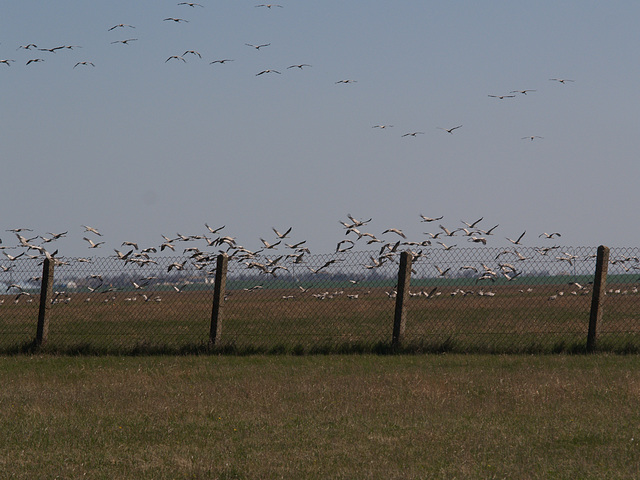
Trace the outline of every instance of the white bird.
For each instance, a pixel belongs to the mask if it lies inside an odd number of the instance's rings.
[[[507,237],[504,237],[512,243],[517,245],[521,245],[520,240],[522,239],[526,232],[526,230],[518,237],[517,241],[516,239],[515,241]]]
[[[450,267],[444,270],[442,270],[439,266],[435,265],[434,266],[439,273],[439,276],[445,276],[450,269]]]
[[[84,230],[95,234],[99,236],[102,236],[102,234],[98,232],[98,230],[92,227],[84,225],[81,225],[86,229]]]
[[[395,228],[390,228],[382,232],[383,234],[388,233],[395,233],[404,239],[406,239],[406,235],[400,230]]]
[[[441,242],[436,242],[441,245],[445,251],[448,251],[452,249],[458,245],[454,245],[448,246],[445,244]]]
[[[273,227],[272,228],[273,232],[274,231],[278,238],[282,239],[286,238],[289,233],[291,232],[292,228],[291,226],[290,228],[283,233],[280,232]]]
[[[444,217],[442,216],[433,218],[424,216],[425,215],[420,214],[421,220],[423,222],[431,222],[443,219]]]
[[[100,246],[101,245],[105,243],[106,242],[99,242],[95,243],[90,239],[86,237],[83,237],[84,240],[87,241],[90,245],[89,249],[90,248],[99,248]]]

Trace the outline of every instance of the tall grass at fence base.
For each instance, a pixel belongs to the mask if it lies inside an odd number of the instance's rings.
[[[553,343],[532,341],[527,344],[506,344],[494,343],[478,344],[471,346],[463,341],[449,336],[445,338],[407,342],[399,346],[395,346],[388,342],[367,343],[363,342],[331,343],[312,345],[280,343],[267,346],[245,345],[230,343],[213,346],[205,342],[180,345],[139,343],[131,346],[99,346],[89,343],[82,343],[58,345],[51,343],[39,346],[33,341],[0,350],[0,354],[13,356],[38,354],[72,356],[96,356],[105,355],[128,356],[151,356],[174,355],[187,356],[226,355],[230,356],[277,355],[305,356],[310,355],[361,355],[366,354],[383,355],[458,354],[587,354],[586,342],[578,340],[559,340]],[[606,339],[598,344],[596,351],[619,354],[640,354],[640,348],[635,341],[622,342]]]

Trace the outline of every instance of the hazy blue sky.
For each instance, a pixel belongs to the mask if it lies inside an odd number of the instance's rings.
[[[3,243],[15,243],[7,228],[28,227],[39,233],[70,230],[62,253],[87,255],[82,224],[101,230],[108,244],[92,252],[106,255],[126,239],[148,246],[162,243],[162,235],[206,233],[204,225],[221,226],[247,248],[259,248],[259,237],[274,240],[272,226],[282,230],[293,227],[291,241],[306,240],[315,253],[331,252],[345,233],[339,222],[349,213],[358,218],[374,218],[365,230],[378,234],[390,227],[401,228],[412,241],[427,239],[423,232],[438,231],[437,223],[421,223],[419,215],[445,216],[441,223],[451,229],[484,217],[479,227],[498,225],[492,245],[506,244],[526,230],[524,245],[542,245],[541,232],[562,232],[562,245],[636,246],[640,230],[637,213],[639,159],[640,1],[568,1],[278,1],[282,7],[264,8],[249,0],[200,0],[201,8],[164,0],[56,1],[3,1],[0,10],[0,60],[16,60],[0,66],[2,171],[0,189]],[[32,43],[43,49],[67,45],[82,47],[51,52],[18,47]],[[537,90],[503,99],[489,97],[527,89]],[[168,57],[192,50],[202,55],[184,54],[185,62]],[[218,58],[235,60],[222,64],[209,64]],[[167,17],[183,18],[189,22],[163,21]],[[575,80],[561,85],[551,77]],[[440,129],[463,125],[451,134]],[[108,30],[119,23],[136,26]],[[257,50],[246,44],[271,44]],[[268,68],[282,72],[255,75]],[[286,68],[304,62],[312,67]]]

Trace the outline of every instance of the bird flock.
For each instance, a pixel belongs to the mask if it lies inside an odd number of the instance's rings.
[[[347,269],[353,277],[350,282],[356,284],[370,272],[386,265],[397,265],[400,252],[407,251],[412,255],[414,265],[423,264],[422,275],[433,278],[468,278],[481,285],[492,284],[498,280],[509,282],[527,272],[528,261],[539,259],[573,266],[582,261],[593,261],[593,254],[582,258],[557,245],[539,246],[562,236],[559,232],[542,232],[533,238],[535,245],[525,246],[526,231],[512,237],[503,236],[512,246],[507,248],[484,250],[490,239],[498,235],[499,224],[483,227],[484,217],[471,221],[460,220],[457,226],[444,226],[444,216],[419,215],[420,224],[426,227],[422,239],[412,240],[399,228],[389,227],[376,234],[369,231],[372,218],[360,219],[347,213],[346,219],[338,221],[343,230],[344,238],[340,239],[331,255],[312,256],[306,240],[295,238],[293,227],[282,229],[272,227],[268,235],[258,236],[259,248],[250,249],[240,245],[237,238],[226,233],[224,225],[212,227],[206,222],[201,232],[194,234],[161,235],[161,240],[147,247],[133,240],[120,241],[110,257],[135,270],[127,286],[113,286],[104,281],[103,272],[93,272],[84,280],[88,292],[105,294],[123,290],[140,291],[142,300],[160,302],[161,296],[141,293],[158,279],[157,272],[160,265],[166,269],[164,277],[179,271],[200,272],[205,277],[215,275],[217,255],[223,252],[236,266],[235,271],[250,270],[273,279],[283,274],[289,278],[304,277],[335,273],[343,262],[349,265]],[[21,227],[5,230],[15,242],[0,242],[0,249],[6,261],[0,263],[0,280],[7,285],[5,294],[15,294],[15,304],[24,296],[31,300],[31,292],[24,285],[1,278],[3,274],[12,275],[17,261],[41,263],[46,257],[60,267],[76,264],[92,264],[96,258],[61,256],[56,243],[69,236],[69,230],[34,234],[33,229]],[[104,248],[107,240],[99,228],[82,224],[79,232],[91,252]],[[438,251],[447,253],[462,248],[462,241],[477,245],[479,250],[474,263],[462,263],[459,258],[433,254]],[[610,264],[628,273],[640,271],[640,259],[636,256],[621,256],[610,259]],[[356,248],[365,251],[369,259],[354,270],[346,254]],[[421,291],[411,294],[429,298],[442,294],[435,287],[431,292]],[[334,298],[339,293],[313,292],[317,299]],[[69,303],[70,297],[59,291],[53,301]],[[177,261],[159,261],[168,253],[181,256]],[[174,283],[170,286],[177,292],[182,292],[186,284]],[[574,292],[586,293],[584,286],[574,282]],[[496,294],[481,288],[478,294],[490,297]],[[456,289],[450,294],[469,294],[469,290]],[[244,290],[251,291],[262,289],[262,283]],[[153,276],[143,269],[156,265]],[[347,296],[353,301],[361,297],[357,292]],[[103,302],[113,301],[116,296],[105,296]],[[393,289],[386,294],[393,299],[397,292]],[[41,277],[31,277],[30,282],[35,285]],[[556,299],[564,293],[559,291],[548,300]],[[433,256],[447,264],[436,263]],[[299,286],[303,293],[308,289]]]

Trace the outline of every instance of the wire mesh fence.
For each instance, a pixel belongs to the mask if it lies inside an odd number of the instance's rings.
[[[478,248],[431,248],[412,253],[411,279],[404,306],[406,321],[402,345],[423,350],[486,351],[553,351],[580,350],[586,343],[597,249],[593,247],[555,247],[545,249],[519,246],[510,249]],[[229,258],[221,319],[222,327],[214,347],[234,351],[300,351],[352,349],[373,349],[391,344],[397,295],[399,251],[383,250],[300,256],[274,254],[234,255]],[[57,259],[49,315],[47,347],[59,351],[83,350],[105,352],[206,349],[210,342],[216,257],[197,255],[193,257],[157,257],[143,261],[114,257]],[[637,290],[640,262],[637,248],[611,248],[604,315],[598,326],[599,349],[633,351],[640,350],[640,297]],[[17,351],[34,340],[39,313],[42,261],[21,258],[1,267],[0,280],[0,350]]]

